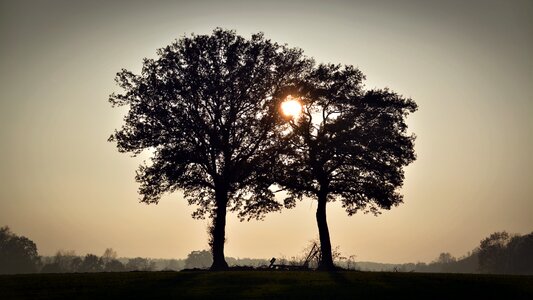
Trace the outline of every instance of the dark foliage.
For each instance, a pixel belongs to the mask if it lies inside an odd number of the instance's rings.
[[[191,269],[195,268],[204,269],[210,268],[208,267],[212,265],[213,260],[211,255],[209,251],[205,250],[200,250],[202,251],[193,251],[189,253],[185,261],[185,269]]]
[[[120,272],[125,270],[125,266],[119,261],[117,259],[117,253],[111,248],[107,248],[104,253],[100,258],[101,264],[104,272]]]
[[[140,185],[141,202],[156,204],[164,193],[182,190],[189,203],[199,206],[193,217],[200,218],[207,216],[213,218],[212,242],[213,260],[213,269],[228,268],[224,258],[225,222],[227,208],[238,213],[240,219],[261,218],[265,213],[280,210],[282,205],[275,201],[268,179],[276,156],[276,105],[282,97],[280,92],[284,86],[294,83],[312,62],[303,57],[301,50],[281,46],[264,38],[262,34],[256,34],[247,40],[231,31],[217,28],[211,35],[196,35],[185,37],[157,51],[158,59],[144,59],[141,75],[137,75],[125,69],[118,73],[116,80],[125,93],[111,95],[110,102],[115,106],[129,106],[129,111],[125,118],[123,127],[111,136],[109,140],[117,142],[118,151],[138,154],[147,149],[155,151],[150,164],[140,166],[136,178]]]
[[[128,271],[153,271],[155,268],[155,263],[146,258],[138,257],[130,259],[129,259],[124,268]]]
[[[44,264],[41,270],[42,273],[70,273],[77,272],[81,273],[102,272],[118,272],[125,271],[126,269],[123,263],[116,259],[117,254],[112,248],[107,248],[101,258],[93,254],[88,254],[83,257],[76,255],[74,251],[58,251],[55,256],[48,258],[43,258]]]
[[[108,272],[122,272],[126,270],[124,264],[123,264],[119,261],[115,259],[113,259],[105,263],[103,270],[103,271]]]
[[[402,198],[397,189],[402,186],[404,176],[403,167],[415,160],[414,136],[406,133],[407,126],[405,122],[406,115],[417,110],[417,105],[410,99],[404,98],[387,89],[364,91],[362,83],[364,76],[359,70],[351,66],[342,67],[338,65],[319,65],[298,85],[289,90],[293,97],[299,98],[304,107],[300,117],[287,119],[291,129],[285,138],[291,146],[283,156],[283,167],[278,173],[278,183],[290,191],[290,196],[286,201],[289,206],[294,205],[295,199],[307,196],[319,200],[316,215],[322,252],[322,263],[324,268],[333,268],[329,235],[326,219],[326,203],[339,199],[350,216],[360,210],[378,214],[380,209],[388,209],[402,202]]]
[[[40,258],[38,255],[36,244],[29,239],[23,236],[18,236],[10,231],[9,227],[5,226],[0,228],[0,274],[29,273],[36,272],[40,266]]]
[[[44,265],[41,271],[43,273],[60,273],[79,272],[80,267],[83,262],[82,258],[76,255],[74,251],[57,251],[54,257],[50,259],[44,259]]]
[[[478,256],[478,252],[479,251],[475,250],[462,257],[458,258],[453,257],[450,253],[441,253],[438,258],[434,261],[428,264],[424,263],[409,264],[405,264],[395,267],[400,271],[432,272],[441,273],[479,273]]]
[[[102,260],[97,256],[93,254],[87,254],[84,258],[81,264],[79,265],[78,270],[80,272],[99,272],[103,271],[104,265]]]
[[[479,268],[481,272],[488,273],[511,274],[533,274],[533,232],[523,236],[515,235],[511,235],[504,231],[494,233],[480,242],[479,253]]]
[[[481,241],[479,246],[474,249],[466,255],[457,259],[449,253],[441,253],[436,260],[428,264],[424,263],[388,264],[365,262],[357,262],[357,268],[368,271],[430,272],[445,273],[480,273],[503,274],[526,275],[533,275],[533,233],[527,234],[522,236],[509,234],[506,231],[494,233]]]
[[[506,273],[515,274],[526,274],[533,275],[533,232],[523,236],[516,236],[512,238],[507,245],[507,249],[508,269]]]

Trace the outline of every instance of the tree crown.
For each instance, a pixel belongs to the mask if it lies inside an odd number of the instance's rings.
[[[275,112],[283,87],[299,79],[312,62],[303,56],[302,51],[274,43],[264,37],[262,33],[255,34],[248,40],[231,31],[216,28],[211,35],[195,35],[184,37],[157,51],[158,59],[144,59],[141,75],[136,75],[124,69],[117,74],[116,80],[125,93],[110,95],[110,102],[116,106],[129,105],[124,125],[111,136],[109,140],[117,142],[119,151],[136,154],[151,148],[154,152],[150,165],[141,165],[135,178],[140,184],[141,201],[147,203],[157,203],[163,193],[182,190],[189,203],[198,205],[198,209],[192,216],[202,218],[206,214],[213,214],[215,189],[228,190],[228,203],[217,204],[230,206],[242,218],[260,218],[267,212],[280,209],[281,205],[275,201],[266,178],[270,174],[276,150],[276,119]]]
[[[364,75],[354,66],[327,65],[323,64],[315,68],[302,82],[292,87],[293,96],[298,95],[303,106],[303,114],[298,118],[287,120],[291,128],[285,138],[290,146],[284,154],[282,159],[283,165],[279,173],[278,182],[289,190],[290,197],[285,200],[289,205],[294,204],[295,199],[307,196],[315,197],[321,193],[326,193],[331,201],[339,197],[350,216],[360,210],[377,214],[380,208],[387,209],[402,202],[402,197],[397,190],[402,184],[404,177],[403,167],[415,160],[414,145],[415,136],[406,134],[405,116],[417,110],[416,103],[387,89],[365,91],[363,85]]]

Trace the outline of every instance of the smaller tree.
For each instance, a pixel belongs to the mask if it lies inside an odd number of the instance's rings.
[[[131,271],[153,271],[155,268],[155,263],[151,261],[148,259],[140,257],[136,257],[138,258],[129,259],[125,266],[126,270]]]
[[[62,250],[56,251],[56,253],[51,262],[44,265],[41,271],[43,273],[61,273],[78,272],[83,261],[80,257],[76,255],[75,251],[72,250],[68,251]]]
[[[281,169],[274,174],[278,176],[277,182],[290,192],[286,202],[287,206],[294,205],[295,200],[306,196],[317,200],[316,216],[322,253],[321,269],[334,269],[330,238],[326,217],[326,203],[339,199],[350,216],[361,210],[379,215],[379,209],[388,209],[402,202],[402,196],[397,189],[402,186],[404,177],[403,167],[415,160],[414,136],[406,133],[407,126],[405,122],[406,115],[417,110],[416,103],[387,89],[364,91],[362,82],[365,76],[353,66],[327,65],[319,65],[298,85],[287,89],[286,93],[299,99],[302,108],[300,114],[285,114],[285,119],[290,126],[284,144],[288,145],[287,150],[281,158]]]
[[[97,256],[93,254],[87,254],[84,259],[79,268],[79,272],[99,272],[103,271],[103,261]]]
[[[442,252],[436,260],[435,262],[439,264],[447,264],[452,263],[457,261],[457,260],[454,256],[447,252]]]
[[[188,269],[196,268],[205,269],[209,268],[209,267],[212,263],[212,257],[209,251],[205,250],[200,250],[202,251],[193,251],[189,253],[185,261],[185,268]]]
[[[437,271],[449,273],[452,272],[456,272],[455,268],[456,268],[457,259],[454,256],[447,252],[442,252],[436,259],[432,264],[433,265],[439,270]]]
[[[117,259],[117,252],[112,249],[113,248],[107,248],[104,253],[101,257],[100,259],[102,263],[103,267],[103,271],[108,272],[120,272],[125,270],[125,266],[119,261]]]
[[[115,251],[111,248],[107,248],[104,252],[102,256],[101,255],[101,259],[103,263],[104,264],[105,264],[113,260],[116,260],[117,256],[117,252]]]
[[[479,253],[478,255],[479,259],[479,267],[481,272],[488,273],[505,273],[507,265],[506,248],[511,238],[511,237],[507,232],[503,231],[504,232],[496,232],[491,235],[480,242]]]
[[[533,232],[527,235],[512,237],[507,246],[509,254],[508,256],[509,258],[508,266],[511,273],[518,274],[526,274],[533,275]]]
[[[40,265],[40,258],[38,255],[36,244],[29,239],[23,236],[18,236],[10,231],[9,227],[5,226],[0,228],[0,274],[27,273],[35,273]]]
[[[79,256],[72,256],[71,258],[69,270],[68,268],[66,272],[79,272],[83,263],[83,259]]]
[[[126,269],[123,263],[116,259],[113,259],[105,263],[103,271],[108,272],[122,272],[126,270]]]

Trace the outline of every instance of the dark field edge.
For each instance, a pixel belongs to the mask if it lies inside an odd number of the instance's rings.
[[[296,271],[237,271],[221,272],[192,271],[188,272],[143,272],[44,274],[0,275],[0,299],[183,299],[374,299],[446,299],[470,297],[477,300],[481,297],[489,299],[533,299],[533,276],[504,275],[410,273],[364,272],[341,271],[337,272]]]

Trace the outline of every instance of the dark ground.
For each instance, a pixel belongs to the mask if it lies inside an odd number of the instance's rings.
[[[223,272],[190,271],[186,272],[140,272],[106,273],[50,274],[0,275],[0,299],[166,299],[181,298],[254,299],[393,299],[447,299],[469,297],[476,299],[533,299],[533,276],[457,274],[399,273],[373,272],[337,272],[333,273],[306,271],[233,271]]]

